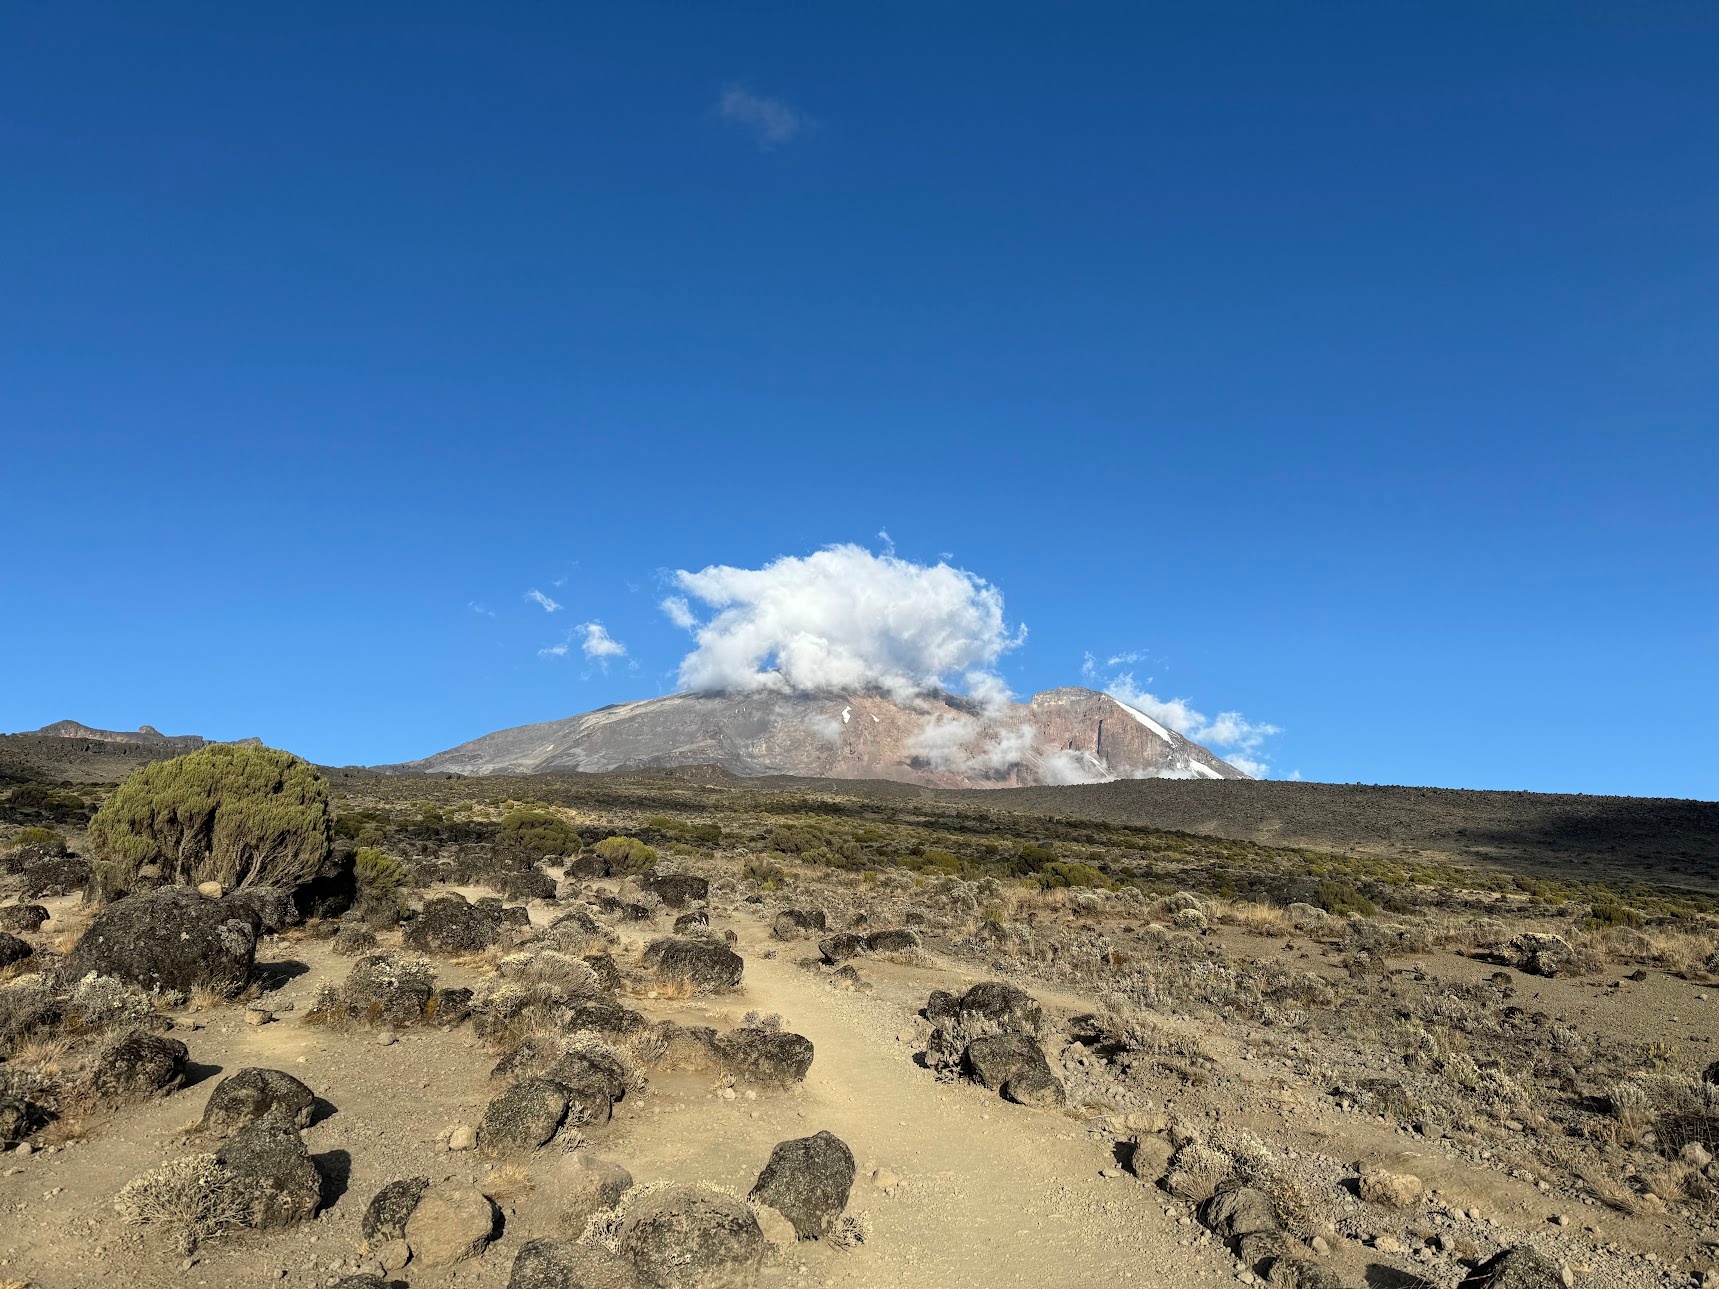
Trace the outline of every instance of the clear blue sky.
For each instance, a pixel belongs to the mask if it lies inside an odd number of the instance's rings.
[[[995,583],[1030,636],[999,665],[1017,692],[1079,681],[1082,657],[1137,653],[1136,684],[1283,728],[1267,745],[1274,772],[1324,779],[1719,797],[1719,163],[1719,10],[1701,4],[675,5],[101,5],[58,0],[0,12],[0,433],[8,555],[0,569],[0,729],[59,719],[265,739],[329,763],[402,760],[492,729],[669,690],[689,639],[659,612],[668,570],[763,563],[889,532],[902,559],[952,562]],[[629,650],[609,666],[539,654],[591,619]]]

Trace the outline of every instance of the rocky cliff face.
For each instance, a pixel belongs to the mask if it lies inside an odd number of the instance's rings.
[[[1239,779],[1247,776],[1198,745],[1105,694],[1077,687],[1042,692],[1027,702],[988,710],[962,697],[936,693],[903,704],[876,692],[811,694],[768,691],[743,694],[686,693],[610,707],[579,716],[497,732],[393,770],[472,774],[603,771],[712,763],[737,774],[896,780],[941,787],[995,787],[1098,782],[1116,779],[1154,777]]]

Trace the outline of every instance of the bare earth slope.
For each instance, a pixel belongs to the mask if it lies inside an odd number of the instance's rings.
[[[961,697],[938,693],[904,704],[876,692],[813,694],[761,691],[744,694],[685,693],[610,707],[576,717],[500,731],[393,770],[478,774],[598,771],[711,764],[743,776],[776,774],[853,779],[884,779],[942,787],[995,787],[1090,782],[1142,777],[1229,779],[1246,777],[1207,750],[1103,693],[1065,687],[1037,694],[1028,702],[988,711]]]

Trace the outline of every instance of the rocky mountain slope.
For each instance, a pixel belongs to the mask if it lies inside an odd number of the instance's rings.
[[[778,774],[849,779],[883,779],[941,787],[1020,787],[1158,777],[1242,780],[1246,776],[1214,754],[1108,695],[1082,688],[1062,688],[1035,694],[1028,702],[987,709],[961,696],[933,693],[903,704],[881,693],[687,693],[613,706],[565,719],[499,731],[392,770],[469,774],[607,771],[710,763],[745,777]]]

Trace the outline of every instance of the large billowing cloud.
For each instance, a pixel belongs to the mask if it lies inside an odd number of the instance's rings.
[[[942,562],[929,567],[853,545],[837,545],[804,557],[782,557],[756,570],[715,565],[696,572],[678,571],[673,580],[686,598],[665,600],[665,611],[680,625],[694,625],[688,599],[714,610],[714,616],[697,627],[696,648],[681,662],[680,681],[686,688],[705,691],[881,689],[899,700],[958,683],[990,704],[1007,692],[990,668],[1003,653],[1024,639],[1024,628],[1012,634],[1005,625],[1002,592],[975,575]]]

